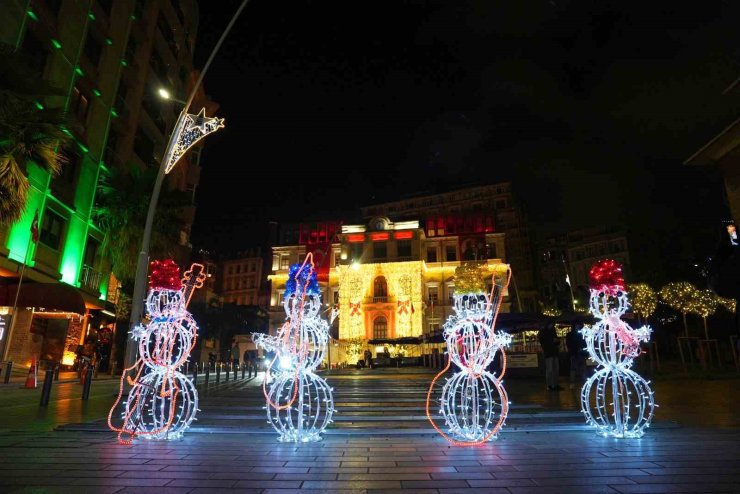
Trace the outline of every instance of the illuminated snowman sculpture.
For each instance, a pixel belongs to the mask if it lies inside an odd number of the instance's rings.
[[[122,375],[119,395],[108,416],[109,427],[118,433],[119,442],[129,445],[136,436],[160,440],[179,438],[195,417],[198,404],[198,394],[192,381],[179,370],[188,360],[196,341],[197,325],[186,308],[195,288],[201,287],[205,278],[202,265],[194,263],[181,282],[179,275],[179,268],[172,260],[152,261],[152,270],[146,302],[147,314],[151,320],[144,326],[140,325],[133,329],[133,336],[138,342],[139,360],[131,367],[126,369]],[[132,387],[125,402],[122,427],[117,427],[112,424],[111,418],[122,397],[124,378]],[[130,372],[136,375],[131,379]]]
[[[454,312],[444,325],[444,333],[449,359],[447,365],[433,380],[429,389],[426,406],[427,415],[434,428],[448,441],[459,446],[472,446],[484,443],[496,437],[506,418],[509,406],[508,397],[502,382],[506,366],[504,349],[512,340],[508,333],[494,331],[495,323],[503,296],[511,275],[509,267],[502,264],[503,270],[494,275],[493,291],[487,296],[485,292],[484,275],[479,265],[469,264],[456,268],[454,304]],[[447,432],[442,431],[436,424],[430,412],[430,403],[436,382],[450,367],[451,361],[458,367],[457,372],[447,380],[442,389],[439,412],[444,418]],[[503,369],[498,377],[487,370],[500,350]]]
[[[620,318],[630,307],[622,274],[622,264],[612,260],[602,260],[593,265],[589,273],[591,289],[590,310],[597,321],[593,326],[582,329],[590,356],[598,365],[598,370],[584,384],[581,394],[582,410],[589,425],[596,427],[598,433],[604,436],[627,438],[641,437],[652,420],[655,406],[653,394],[648,382],[631,369],[634,359],[640,355],[640,342],[649,342],[651,330],[647,325],[634,330]]]
[[[267,402],[266,406],[268,421],[279,434],[279,440],[285,442],[309,442],[321,440],[321,434],[330,422],[334,411],[332,388],[314,372],[323,360],[327,350],[329,335],[329,324],[319,316],[321,306],[320,293],[311,253],[303,263],[291,266],[283,302],[287,320],[274,336],[256,334],[252,337],[257,345],[275,354],[265,374],[274,373],[274,379],[268,391],[266,387],[267,378],[263,383],[263,391]]]

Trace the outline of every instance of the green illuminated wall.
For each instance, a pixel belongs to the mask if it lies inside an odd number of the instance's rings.
[[[61,258],[60,269],[62,281],[79,287],[78,278],[82,267],[87,239],[89,222],[98,178],[99,166],[97,162],[93,161],[88,153],[84,157],[77,184],[74,201],[75,211],[72,215],[67,227],[66,239]]]
[[[12,226],[8,236],[6,245],[9,251],[9,258],[22,263],[25,261],[31,235],[31,225],[36,211],[38,210],[40,215],[43,213],[50,177],[48,173],[32,163],[28,167],[28,176],[30,187],[28,193],[28,197],[26,209],[21,219]],[[33,255],[34,246],[31,242],[30,247],[32,251],[28,257],[28,265],[33,267]],[[41,219],[38,224],[41,225]]]

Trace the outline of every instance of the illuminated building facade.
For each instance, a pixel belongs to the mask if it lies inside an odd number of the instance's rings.
[[[481,243],[481,232],[489,233],[495,231],[505,235],[505,240],[500,246],[500,251],[486,253],[493,258],[503,258],[505,249],[507,263],[511,264],[513,275],[511,285],[514,307],[521,312],[535,311],[537,296],[534,280],[534,260],[526,214],[513,193],[511,183],[504,182],[485,186],[469,187],[438,194],[420,195],[400,200],[361,208],[365,221],[377,216],[389,217],[393,222],[409,219],[418,220],[425,233],[427,248],[436,253],[438,259],[449,257],[448,252],[457,241],[460,252],[463,245],[472,245],[473,252]]]
[[[402,338],[422,338],[439,330],[452,310],[455,268],[465,261],[482,262],[491,273],[495,265],[504,262],[506,250],[505,234],[496,232],[493,217],[482,214],[460,215],[460,226],[457,234],[428,236],[417,220],[392,222],[388,217],[374,217],[366,224],[351,225],[332,222],[299,225],[293,238],[297,243],[273,247],[271,290],[270,330],[272,335],[284,321],[281,304],[290,265],[301,261],[309,251],[314,253],[325,316],[337,313],[335,334],[342,343],[359,342],[364,345],[373,340],[394,340]],[[334,359],[351,361],[351,356],[339,354]],[[508,311],[511,304],[506,298],[501,310]],[[411,347],[407,355],[411,356],[420,351]]]
[[[567,234],[547,239],[539,254],[539,284],[542,299],[546,305],[570,310],[572,302],[569,288],[566,282],[566,274],[572,286],[575,301],[584,309],[589,299],[589,271],[595,262],[605,258],[616,260],[624,266],[625,273],[630,274],[630,259],[626,232],[601,226],[572,231]]]
[[[192,60],[198,20],[198,3],[194,0],[88,0],[6,0],[0,10],[0,41],[18,50],[38,76],[63,91],[64,95],[47,97],[36,104],[66,110],[72,121],[72,144],[63,150],[67,161],[59,177],[53,177],[31,162],[27,173],[30,185],[25,213],[17,223],[0,226],[0,286],[5,285],[7,296],[0,292],[0,310],[9,318],[22,265],[27,264],[22,285],[44,284],[60,297],[45,295],[45,308],[32,295],[24,298],[22,289],[12,342],[0,340],[0,361],[4,356],[18,364],[28,364],[32,355],[43,356],[48,342],[64,340],[64,363],[70,363],[74,348],[90,330],[114,316],[112,303],[116,301],[118,285],[101,253],[104,235],[91,218],[98,182],[103,175],[114,168],[133,164],[142,168],[157,166],[180,108],[177,104],[156,99],[157,88],[166,86],[177,98],[184,98],[197,76]],[[192,149],[168,177],[166,186],[194,193],[199,179],[199,148]],[[177,261],[185,263],[190,253],[189,235],[195,206],[183,209]],[[37,210],[39,215],[40,242],[31,242],[31,225]],[[211,115],[215,105],[200,92],[193,107],[204,106]],[[70,323],[56,321],[66,313]]]
[[[247,251],[236,257],[222,262],[220,267],[221,271],[219,278],[221,283],[221,292],[224,303],[233,303],[239,305],[259,305],[259,296],[260,282],[262,278],[262,271],[263,259],[258,251]]]

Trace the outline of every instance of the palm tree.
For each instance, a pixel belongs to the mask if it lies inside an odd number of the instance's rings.
[[[67,118],[63,109],[46,109],[35,103],[45,95],[58,95],[58,91],[42,81],[39,75],[26,65],[21,55],[6,46],[0,46],[0,111],[0,223],[13,223],[21,217],[25,209],[29,184],[27,176],[29,164],[32,162],[52,175],[58,175],[65,160],[58,150],[72,138],[67,128]]]
[[[107,176],[103,176],[99,182],[96,205],[93,211],[93,216],[102,230],[107,234],[102,251],[110,262],[113,273],[122,283],[125,290],[130,285],[135,277],[136,265],[151,195],[157,172],[155,168],[142,169],[130,163],[130,166],[114,168]],[[172,256],[178,244],[182,221],[180,217],[182,208],[191,204],[190,195],[178,190],[171,190],[164,188],[161,193],[155,217],[150,250],[152,258]]]

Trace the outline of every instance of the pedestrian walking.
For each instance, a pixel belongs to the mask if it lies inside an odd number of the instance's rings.
[[[249,350],[245,350],[243,356],[244,365],[247,367],[248,375],[249,378],[253,377],[252,376],[252,367],[253,369],[252,355],[250,351]]]
[[[586,359],[587,355],[585,339],[580,331],[583,327],[583,323],[577,323],[572,326],[566,337],[566,344],[570,360],[569,388],[574,389],[577,383],[580,387],[585,380],[586,370]]]
[[[563,389],[558,383],[559,369],[559,350],[560,340],[557,335],[554,323],[548,323],[545,327],[540,329],[539,334],[539,341],[541,345],[545,362],[546,382],[548,390],[555,391]]]
[[[232,340],[232,344],[230,354],[230,359],[234,369],[238,368],[240,361],[239,348],[237,343],[236,340]]]

